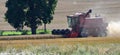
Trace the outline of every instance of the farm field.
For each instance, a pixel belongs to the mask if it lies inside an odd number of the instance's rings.
[[[26,47],[28,48],[22,48],[18,49],[14,48],[8,48],[7,50],[5,49],[1,49],[0,51],[1,51],[0,55],[120,55],[120,47],[119,49],[120,44],[112,44],[104,45],[106,44],[92,45],[86,45],[76,44],[74,45],[65,45],[61,46],[57,45],[51,45],[47,46],[49,45],[45,45],[31,46],[33,45]]]
[[[30,44],[35,45],[48,44],[48,45],[51,44],[62,45],[75,44],[91,44],[89,45],[94,44],[92,45],[96,44],[94,45],[99,44],[105,44],[116,43],[120,44],[120,37],[114,37],[116,38],[110,37],[90,37],[86,38],[63,38],[49,39],[38,39],[28,40],[30,39],[26,40],[0,40],[0,46],[3,47],[1,46],[5,47],[9,46],[22,47],[27,46],[27,43],[29,45]]]
[[[34,54],[33,55],[41,54],[39,55],[46,55],[44,54],[49,55],[80,55],[78,54],[85,55],[108,55],[112,54],[110,55],[119,55],[120,53],[120,37],[112,38],[114,37],[100,37],[96,38],[91,37],[87,38],[67,38],[51,39],[41,39],[37,40],[39,39],[35,40],[6,40],[8,41],[4,40],[2,41],[1,39],[0,44],[0,54],[9,54],[13,55],[11,54],[15,55],[18,54],[25,55],[29,54],[28,55]]]
[[[55,12],[54,19],[52,23],[47,25],[47,29],[49,30],[56,29],[64,29],[68,28],[66,16],[69,15],[73,14],[77,12],[85,12],[92,8],[93,11],[92,16],[95,16],[97,14],[104,18],[108,23],[112,22],[113,26],[112,27],[110,26],[108,30],[108,36],[106,37],[101,37],[95,38],[91,37],[85,38],[64,38],[48,39],[44,39],[22,40],[0,40],[0,55],[21,55],[19,54],[24,55],[120,55],[120,29],[119,31],[120,25],[120,0],[58,0],[58,4],[56,9]],[[10,26],[6,21],[5,23],[4,17],[4,13],[5,13],[7,9],[5,7],[5,2],[8,0],[0,0],[0,30],[15,30],[14,28]],[[30,30],[30,28],[25,27],[24,30]],[[37,29],[43,29],[43,26],[41,26]],[[30,36],[32,35],[25,35],[22,37]],[[41,35],[37,35],[35,36],[39,36]],[[8,35],[7,37],[9,37]]]

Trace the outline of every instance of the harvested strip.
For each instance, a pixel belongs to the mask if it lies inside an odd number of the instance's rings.
[[[44,34],[46,35],[27,35],[15,36],[2,36],[1,35],[0,40],[22,40],[35,39],[48,39],[61,38],[64,36],[60,35],[52,35],[46,34],[48,35]]]

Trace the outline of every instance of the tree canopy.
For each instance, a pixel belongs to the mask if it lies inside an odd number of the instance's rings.
[[[6,18],[5,18],[8,22],[8,23],[14,27],[16,29],[23,28],[25,17],[25,13],[24,9],[26,8],[25,3],[26,5],[25,0],[8,0],[6,3],[6,7],[8,8],[7,12],[5,14]]]
[[[57,4],[57,0],[9,0],[6,2],[6,6],[8,9],[5,15],[6,17],[6,19],[10,25],[11,25],[15,28],[19,28],[22,27],[22,29],[25,25],[31,28],[32,34],[36,34],[36,31],[37,27],[43,23],[43,24],[47,24],[51,23],[51,21],[53,18],[54,11]]]

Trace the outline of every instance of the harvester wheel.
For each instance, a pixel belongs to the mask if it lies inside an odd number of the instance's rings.
[[[65,31],[65,34],[69,34],[70,32],[69,28],[68,30],[67,28]]]
[[[56,32],[57,35],[60,35],[61,33],[60,29],[57,29]]]
[[[57,31],[56,29],[53,29],[52,32],[53,35],[55,35]]]
[[[65,30],[63,28],[61,31],[62,36],[63,35],[65,35]]]
[[[67,30],[61,29],[63,30],[57,29],[53,29],[52,32],[53,35],[65,35],[65,31]]]

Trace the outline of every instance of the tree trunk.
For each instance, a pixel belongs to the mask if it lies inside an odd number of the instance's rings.
[[[44,24],[44,32],[46,33],[47,32],[46,28],[46,24]]]
[[[31,30],[32,34],[36,34],[36,29],[38,28],[34,27],[31,27]]]

